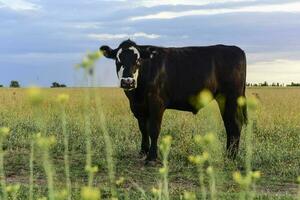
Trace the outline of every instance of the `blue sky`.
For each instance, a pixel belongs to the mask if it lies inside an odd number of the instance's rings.
[[[96,50],[105,43],[115,48],[123,40],[130,38],[134,40],[139,44],[148,44],[164,46],[176,46],[224,44],[237,45],[246,51],[248,59],[248,82],[260,82],[264,81],[288,83],[292,81],[300,83],[300,1],[290,0],[171,0],[80,0],[73,1],[66,0],[0,0],[0,84],[8,85],[11,80],[19,80],[22,85],[27,86],[32,85],[49,86],[54,80],[72,86],[80,85],[80,73],[74,69],[74,65],[79,62],[86,52]],[[105,86],[113,86],[118,84],[114,64],[111,60],[101,59],[97,65],[97,73],[98,85]]]

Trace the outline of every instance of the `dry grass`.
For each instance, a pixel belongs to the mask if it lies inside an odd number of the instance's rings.
[[[7,151],[5,165],[6,175],[9,182],[23,182],[26,188],[27,178],[29,174],[30,135],[43,130],[48,135],[55,135],[58,143],[52,150],[51,154],[54,159],[56,185],[64,185],[63,150],[63,137],[60,119],[60,110],[56,100],[57,95],[65,93],[70,95],[70,100],[66,107],[67,119],[67,129],[70,135],[71,178],[74,186],[74,194],[78,193],[79,184],[88,181],[84,170],[85,162],[84,115],[84,89],[42,89],[46,100],[41,107],[39,116],[34,116],[32,107],[28,102],[24,89],[0,89],[0,126],[6,126],[12,128],[12,134],[4,146]],[[247,90],[247,95],[255,95],[260,100],[254,123],[253,159],[252,164],[253,168],[262,172],[262,177],[258,184],[258,194],[260,199],[292,199],[297,192],[296,178],[300,173],[300,123],[300,88],[251,88]],[[221,144],[216,146],[214,165],[217,170],[217,190],[220,198],[229,199],[235,198],[239,190],[232,179],[232,172],[244,163],[245,147],[242,139],[240,155],[236,163],[223,159],[222,154],[225,148],[225,132],[216,103],[214,102],[207,107],[203,109],[196,115],[190,113],[168,110],[164,117],[161,135],[172,135],[173,139],[169,160],[170,164],[169,184],[171,196],[179,196],[185,190],[194,190],[198,187],[195,168],[189,163],[187,157],[198,150],[192,139],[195,134],[205,134],[209,131],[216,132]],[[116,163],[117,177],[123,176],[127,180],[120,190],[126,191],[131,198],[139,198],[139,193],[134,186],[133,182],[144,188],[147,193],[156,184],[159,176],[156,168],[144,167],[142,162],[138,161],[137,155],[140,144],[140,135],[136,121],[130,111],[127,99],[121,89],[109,88],[89,89],[89,91],[101,97],[102,101],[101,107],[106,119],[108,132],[113,142],[114,159]],[[108,181],[106,168],[103,136],[101,132],[97,110],[96,102],[91,100],[88,107],[91,121],[93,156],[94,165],[98,165],[100,169],[96,175],[94,184],[101,186],[105,198]],[[35,163],[35,179],[37,195],[39,196],[45,192],[45,176],[38,157]],[[35,123],[39,119],[42,125]],[[22,195],[27,195],[25,188]]]

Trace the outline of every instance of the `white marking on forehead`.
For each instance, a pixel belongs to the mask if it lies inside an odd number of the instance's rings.
[[[124,67],[122,65],[118,72],[118,77],[120,80],[123,76]]]
[[[117,53],[117,56],[118,62],[121,62],[119,56],[122,52],[123,51],[122,48],[120,48]]]
[[[136,50],[138,49],[133,46],[129,47],[128,49],[133,51],[133,53],[137,55],[137,59],[141,58],[140,57],[140,54],[138,50]],[[121,62],[120,58],[120,54],[121,54],[123,50],[124,49],[120,48],[117,53],[117,57],[116,55],[118,62]]]
[[[136,54],[137,55],[137,59],[141,58],[140,57],[140,54],[138,50],[133,46],[129,47],[129,49],[133,51],[135,55]]]

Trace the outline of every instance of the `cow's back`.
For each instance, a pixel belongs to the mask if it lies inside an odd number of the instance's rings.
[[[216,45],[215,46],[199,47],[167,48],[161,48],[159,57],[160,63],[159,69],[157,69],[156,73],[163,73],[160,86],[161,93],[163,94],[166,101],[167,107],[184,110],[194,110],[190,105],[189,100],[191,96],[194,96],[204,89],[209,89],[215,94],[219,92],[224,93],[237,88],[240,90],[240,84],[244,88],[246,72],[246,66],[245,53],[239,48],[234,46]]]

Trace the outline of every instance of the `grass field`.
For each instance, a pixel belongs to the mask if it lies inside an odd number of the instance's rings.
[[[5,126],[11,128],[11,134],[4,142],[5,155],[4,160],[4,168],[7,185],[21,183],[17,199],[25,199],[29,198],[30,157],[32,136],[39,132],[47,136],[52,135],[56,137],[56,143],[50,151],[54,177],[54,190],[59,191],[65,188],[64,147],[64,139],[62,117],[62,110],[56,100],[59,94],[67,94],[71,97],[66,105],[66,130],[69,135],[69,144],[70,174],[72,186],[72,199],[80,199],[81,186],[87,185],[88,177],[85,169],[86,161],[86,127],[90,127],[92,165],[99,168],[98,172],[94,175],[93,186],[100,188],[103,199],[110,198],[110,186],[106,158],[107,152],[102,130],[106,130],[112,142],[112,149],[116,180],[124,176],[124,183],[119,182],[117,189],[119,199],[144,199],[154,197],[151,191],[153,187],[157,187],[161,176],[158,170],[161,166],[153,167],[145,167],[143,163],[138,157],[141,136],[135,119],[129,108],[128,101],[121,89],[109,88],[99,89],[42,89],[44,101],[40,106],[33,106],[29,103],[25,89],[0,89],[0,127]],[[296,199],[298,191],[297,178],[300,174],[300,88],[247,88],[247,96],[254,95],[259,100],[258,109],[250,115],[253,120],[252,163],[252,169],[261,171],[261,177],[257,182],[255,187],[256,199]],[[192,138],[197,134],[204,135],[209,132],[214,132],[218,139],[214,147],[212,158],[215,174],[217,199],[239,199],[241,188],[232,178],[232,173],[243,167],[245,160],[245,128],[242,135],[240,152],[236,162],[225,159],[223,153],[225,149],[225,130],[216,103],[212,102],[196,115],[190,113],[171,110],[167,110],[164,116],[160,138],[165,135],[171,135],[173,139],[169,159],[169,183],[170,199],[183,199],[184,191],[192,191],[199,193],[198,173],[194,165],[189,162],[188,157],[197,153],[199,149]],[[40,149],[35,149],[33,166],[34,188],[34,199],[47,195],[47,182]],[[104,119],[99,115],[99,111],[104,114]],[[91,99],[84,98],[90,93]],[[147,197],[143,196],[144,191]]]

